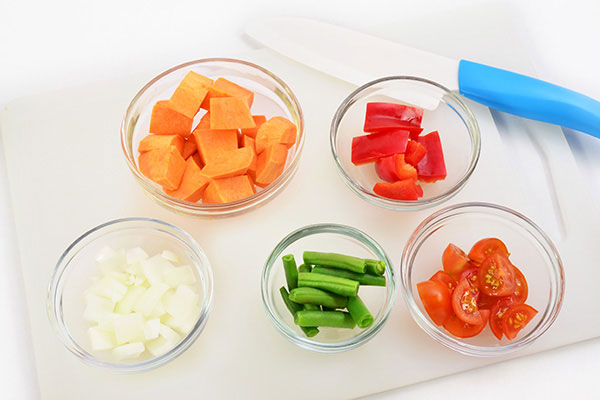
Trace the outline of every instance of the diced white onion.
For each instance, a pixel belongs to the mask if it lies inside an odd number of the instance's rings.
[[[144,352],[145,348],[144,344],[140,342],[135,342],[115,347],[112,351],[114,358],[119,361],[121,360],[137,358]]]
[[[161,254],[161,256],[167,260],[172,262],[177,263],[181,262],[181,261],[176,254],[168,250],[164,250]]]

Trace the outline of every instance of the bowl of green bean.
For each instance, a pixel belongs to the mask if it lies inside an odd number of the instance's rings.
[[[396,284],[392,263],[383,248],[372,238],[356,228],[334,224],[317,224],[300,228],[286,236],[277,244],[265,263],[261,283],[262,298],[267,315],[278,331],[291,342],[303,348],[323,353],[335,353],[353,349],[369,341],[383,328],[393,306],[396,294]]]

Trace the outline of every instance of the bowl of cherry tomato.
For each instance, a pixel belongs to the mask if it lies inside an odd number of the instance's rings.
[[[333,157],[343,181],[354,192],[369,203],[392,210],[411,211],[432,207],[446,201],[458,193],[470,178],[478,162],[481,148],[479,127],[474,115],[461,97],[435,82],[416,77],[404,76],[391,76],[372,81],[355,90],[339,106],[333,118],[330,129],[330,144]]]
[[[402,292],[411,314],[418,325],[436,341],[463,354],[484,357],[497,356],[518,350],[533,342],[548,330],[558,315],[562,304],[565,285],[563,267],[559,253],[548,235],[526,216],[503,206],[487,203],[462,203],[445,208],[433,214],[422,222],[412,234],[403,251],[400,269]]]

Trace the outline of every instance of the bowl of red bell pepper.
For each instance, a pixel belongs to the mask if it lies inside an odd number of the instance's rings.
[[[437,83],[417,77],[394,76],[379,79],[368,83],[351,93],[340,105],[331,123],[330,140],[332,153],[342,178],[349,188],[369,202],[385,208],[396,210],[417,210],[440,204],[458,193],[466,184],[476,167],[480,152],[480,134],[477,122],[472,112],[460,97]]]
[[[529,218],[509,208],[489,203],[462,203],[441,209],[427,218],[416,228],[404,248],[400,265],[401,292],[412,316],[419,326],[436,341],[458,352],[472,356],[489,357],[506,354],[520,349],[534,342],[549,329],[559,314],[563,299],[565,283],[561,258],[551,239]]]

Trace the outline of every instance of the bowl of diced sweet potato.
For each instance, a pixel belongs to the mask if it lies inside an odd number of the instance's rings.
[[[297,169],[304,142],[302,109],[292,91],[282,80],[266,69],[248,62],[234,59],[213,58],[189,62],[167,70],[146,84],[132,100],[125,114],[121,128],[121,142],[128,166],[143,189],[154,200],[172,210],[199,216],[210,216],[234,214],[256,207],[276,195],[289,181]]]

